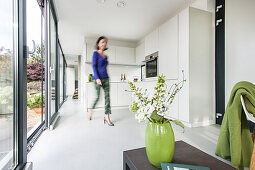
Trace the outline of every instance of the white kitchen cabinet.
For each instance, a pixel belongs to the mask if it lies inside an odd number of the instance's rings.
[[[169,86],[182,80],[182,70],[184,70],[184,78],[187,80],[180,92],[176,96],[168,111],[169,117],[181,120],[186,125],[190,127],[195,127],[209,125],[215,123],[215,105],[214,101],[215,95],[215,91],[213,73],[213,34],[214,36],[213,30],[212,13],[191,7],[188,7],[172,18],[163,24],[158,29],[158,43],[159,59],[158,57],[159,74],[163,73],[167,77],[166,84]],[[152,37],[152,33],[145,37],[145,56],[149,55],[153,53]],[[147,88],[150,94],[153,95],[153,88],[155,82],[144,81],[135,83],[137,87]]]
[[[157,28],[145,37],[145,56],[151,55],[152,54],[158,51],[159,40],[158,39],[158,28]]]
[[[115,64],[116,62],[116,48],[117,47],[108,45],[108,50],[105,51],[105,53],[108,57],[108,60],[109,64]]]
[[[141,62],[145,60],[145,44],[143,41],[143,43],[136,47],[136,64],[140,65],[141,64],[143,63]]]
[[[112,107],[117,106],[118,106],[118,83],[110,83],[110,100],[111,106],[114,106]]]
[[[141,88],[144,90],[147,89],[148,93],[149,93],[149,97],[152,97],[154,94],[154,88],[157,82],[156,80],[154,81],[145,81],[134,83],[136,87]]]
[[[126,47],[122,47],[116,46],[116,63],[119,64],[135,64],[135,49],[133,48]]]
[[[124,90],[129,90],[129,86],[128,83],[120,83],[110,82],[110,103],[112,107],[118,107],[129,106],[131,103],[131,92],[127,92]],[[94,83],[87,83],[86,86],[86,101],[87,107],[89,110],[92,106],[97,96],[96,92],[95,85]],[[104,91],[101,87],[100,92],[100,98],[96,106],[96,108],[104,108],[105,104],[104,93]]]
[[[150,34],[146,36],[145,39],[145,56],[147,56],[151,54],[151,46],[152,46],[151,42],[152,42]]]
[[[129,90],[129,86],[128,83],[118,83],[118,106],[126,106],[130,105],[132,100],[131,99],[131,92],[128,92],[124,90]]]
[[[174,99],[172,104],[170,104],[170,105],[167,112],[167,116],[174,119],[179,119],[179,94],[177,94]],[[169,90],[169,89],[173,84],[178,83],[178,80],[166,80],[166,82],[165,82],[167,86],[168,90]]]
[[[159,74],[163,74],[165,75],[167,79],[177,79],[178,77],[178,16],[175,16],[159,27],[159,56],[158,60],[159,64]]]
[[[94,45],[87,43],[86,46],[87,46],[86,50],[87,48],[86,57],[86,62],[92,62],[92,59],[93,53],[95,50]]]
[[[87,83],[87,90],[86,88],[87,96],[87,108],[92,108],[92,106],[97,96],[97,95],[94,82],[92,83]],[[100,107],[104,107],[104,92],[102,88],[100,91],[100,98],[96,106],[97,108]]]
[[[105,51],[105,53],[108,57],[109,64],[136,64],[136,52],[135,48],[123,47],[119,46],[115,46],[109,45],[108,48],[109,49]],[[92,62],[92,60],[93,52],[96,51],[93,44],[87,43],[86,62]]]
[[[105,53],[108,57],[109,64],[115,64],[116,62],[116,47],[114,46],[108,46],[108,50],[105,51]],[[92,62],[92,60],[93,52],[97,50],[95,49],[93,44],[87,43],[87,51],[86,62]]]
[[[213,106],[215,93],[214,90],[213,64],[212,45],[213,32],[212,31],[213,28],[212,23],[212,13],[198,9],[189,7],[182,11],[179,15],[179,77],[182,77],[181,72],[182,68],[185,72],[185,78],[187,81],[184,86],[179,95],[179,119],[190,124],[194,127],[213,124],[215,123],[214,118],[215,113],[214,110],[215,106]]]

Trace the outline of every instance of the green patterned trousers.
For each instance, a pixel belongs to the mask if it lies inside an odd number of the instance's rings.
[[[105,78],[107,79],[101,79],[102,85],[103,86],[98,85],[96,82],[97,81],[93,81],[95,82],[95,86],[97,94],[97,97],[94,102],[92,109],[95,109],[96,105],[98,102],[100,97],[100,93],[101,87],[103,88],[105,96],[105,114],[111,114],[110,98],[110,93],[109,95],[110,89],[109,78]]]

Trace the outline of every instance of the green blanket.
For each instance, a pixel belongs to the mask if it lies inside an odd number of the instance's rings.
[[[236,84],[232,90],[228,104],[225,113],[222,123],[215,154],[219,156],[232,162],[232,166],[238,169],[244,169],[244,166],[249,168],[249,165],[252,153],[253,145],[251,134],[249,130],[249,125],[242,107],[240,96],[243,95],[244,101],[248,111],[255,115],[255,85],[248,82],[243,81]]]

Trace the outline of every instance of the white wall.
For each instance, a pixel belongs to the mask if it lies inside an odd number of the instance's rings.
[[[81,89],[80,91],[81,85],[81,57],[79,54],[78,59],[78,76],[77,74],[78,78],[78,98],[80,101],[80,97],[81,93],[80,95]]]
[[[75,71],[75,79],[77,82],[78,78],[78,63],[77,61],[77,65],[74,65]]]
[[[80,96],[79,100],[80,98],[83,103],[85,100],[85,81],[86,83],[85,74],[85,67],[86,51],[86,45],[82,53],[81,60],[81,68],[80,77],[81,75],[80,81],[80,85],[81,85],[79,89],[80,89],[80,90],[81,98]]]
[[[81,57],[83,56],[79,55],[78,58],[78,98],[80,101],[82,97],[81,90],[82,92],[81,80],[81,76],[82,78],[81,73]]]
[[[72,96],[75,90],[75,68],[67,67],[66,74],[67,81],[66,82],[66,90],[67,96]]]
[[[226,79],[226,106],[229,99],[230,94],[233,87],[237,82],[242,81],[249,81],[255,84],[255,74],[254,76],[255,71],[254,67],[255,61],[255,0],[232,0],[230,1],[225,1],[225,10],[226,42],[225,40],[226,46],[226,70],[225,68],[226,74],[225,73]]]
[[[85,98],[84,99],[85,83],[85,56],[83,55],[79,55],[78,58],[78,99],[82,102],[83,102]]]

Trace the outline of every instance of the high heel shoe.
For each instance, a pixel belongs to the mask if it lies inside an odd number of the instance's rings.
[[[115,125],[111,122],[110,124],[104,117],[104,125],[106,121],[108,125],[109,126],[113,126]]]

